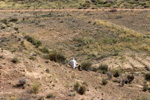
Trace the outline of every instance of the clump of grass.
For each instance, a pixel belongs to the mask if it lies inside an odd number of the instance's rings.
[[[17,63],[19,63],[19,59],[15,57],[10,61],[16,64]]]
[[[5,25],[4,27],[2,24],[1,29],[5,29]]]
[[[7,19],[3,19],[2,21],[1,19],[1,22],[7,25],[8,23]]]
[[[49,50],[45,47],[43,48],[41,48],[40,51],[44,53],[49,53]]]
[[[80,86],[80,85],[77,81],[74,85],[74,90],[77,91],[78,91],[78,90]]]
[[[66,59],[66,57],[62,54],[55,51],[53,53],[52,51],[49,55],[49,59],[52,61],[58,62],[61,63],[65,63]]]
[[[32,36],[31,38],[28,34],[26,37],[25,35],[25,39],[27,39],[27,41],[28,41],[37,47],[37,48],[42,45],[42,42],[33,38]]]
[[[88,62],[83,62],[81,65],[82,69],[88,71],[92,70],[91,69],[91,67],[92,63]]]
[[[97,69],[97,71],[100,71],[100,73],[106,74],[106,73],[108,70],[108,65],[104,64],[101,64]]]
[[[130,85],[131,83],[134,79],[134,76],[132,75],[128,75],[127,78],[129,82]]]
[[[81,95],[85,94],[86,90],[86,87],[84,86],[80,86],[79,90],[78,91],[79,94]]]
[[[81,95],[85,94],[86,90],[86,87],[84,85],[80,86],[80,85],[77,81],[74,85],[74,90]]]
[[[49,99],[51,98],[55,98],[54,94],[52,93],[50,93],[45,97]]]
[[[144,92],[148,90],[148,86],[147,82],[144,82],[143,86],[143,90]]]
[[[12,18],[8,21],[11,22],[17,22],[19,20],[16,18]]]
[[[102,79],[102,85],[106,85],[108,82],[106,79]]]
[[[42,85],[38,83],[34,83],[32,86],[30,92],[31,90],[31,93],[37,94],[40,90],[41,86]]]
[[[0,59],[4,59],[4,56],[2,55],[0,55]]]
[[[90,3],[89,1],[85,1],[84,3],[80,4],[79,9],[84,9],[89,8],[91,4]]]
[[[34,61],[35,60],[37,59],[33,56],[29,56],[31,57],[29,59]]]
[[[150,72],[148,73],[146,73],[145,76],[145,80],[150,81]]]
[[[120,75],[120,71],[118,70],[114,70],[116,69],[112,70],[113,76],[115,77],[119,77]]]

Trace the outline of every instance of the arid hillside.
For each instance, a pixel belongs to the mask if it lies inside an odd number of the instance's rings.
[[[14,12],[8,11],[1,11],[0,14],[0,83],[0,100],[47,100],[51,99],[56,100],[149,100],[150,96],[150,54],[149,56],[150,48],[150,34],[149,29],[150,15],[150,11],[118,11],[113,9],[105,11],[57,11],[48,11],[26,12],[18,11]],[[73,69],[68,66],[67,62],[74,57],[81,66],[83,70]]]
[[[46,9],[50,8],[55,9],[64,9],[68,8],[85,9],[90,8],[94,9],[101,8],[128,8],[132,9],[137,8],[139,9],[150,8],[150,1],[146,0],[1,0],[0,3],[0,8],[3,9]]]

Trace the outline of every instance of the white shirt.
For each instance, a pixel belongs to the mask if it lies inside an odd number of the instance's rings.
[[[72,68],[76,68],[77,64],[76,60],[70,60],[68,63]]]

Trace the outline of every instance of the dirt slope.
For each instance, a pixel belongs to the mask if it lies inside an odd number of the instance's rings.
[[[150,64],[150,58],[147,52],[138,52],[127,49],[126,48],[122,50],[121,55],[112,56],[111,52],[105,55],[99,54],[91,58],[87,57],[88,53],[93,52],[97,46],[95,42],[89,45],[82,44],[81,43],[87,40],[86,39],[93,37],[97,39],[106,34],[107,37],[111,36],[112,30],[116,33],[116,30],[110,28],[105,27],[96,25],[90,20],[94,15],[90,16],[91,13],[87,12],[83,13],[74,11],[76,12],[48,12],[44,13],[30,12],[25,13],[21,12],[20,13],[16,12],[4,12],[0,13],[2,21],[0,23],[1,27],[0,34],[0,100],[14,99],[17,100],[21,99],[30,100],[44,100],[49,95],[51,97],[46,99],[63,100],[136,100],[145,97],[150,98],[150,93],[147,91],[143,93],[143,84],[146,80],[144,78],[145,73],[149,72]],[[101,72],[87,71],[79,71],[76,69],[74,70],[67,66],[67,64],[62,64],[55,62],[43,58],[44,54],[40,51],[40,47],[38,48],[30,42],[25,38],[26,34],[42,41],[42,44],[50,50],[53,49],[60,50],[67,58],[69,61],[71,57],[76,56],[79,63],[83,63],[80,61],[87,61],[92,62],[94,68],[98,67],[102,64],[108,64],[109,69],[124,70],[118,78],[114,77],[112,80],[108,80],[108,82],[106,85],[102,85],[102,80],[108,78],[106,74],[102,74]],[[74,84],[77,82],[87,87],[86,92],[83,96],[79,94],[74,90]],[[134,81],[130,84],[125,84],[122,88],[119,83],[125,76],[130,75],[130,71],[134,76]],[[19,79],[25,79],[26,81],[25,87],[18,87],[17,84]],[[88,37],[83,41],[79,41],[79,46],[77,45],[78,43],[73,41],[75,37],[83,37]],[[36,84],[41,84],[37,87],[41,90],[36,94],[32,93],[31,91]],[[15,22],[9,21],[14,18],[19,19]],[[105,31],[99,30],[103,32],[97,33],[98,29],[102,29]],[[79,47],[84,45],[86,47]],[[74,51],[77,54],[73,54]],[[108,44],[106,43],[104,47]],[[95,50],[99,50],[99,48]]]

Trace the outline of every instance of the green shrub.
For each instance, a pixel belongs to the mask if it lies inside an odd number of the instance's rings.
[[[148,73],[146,73],[145,76],[145,80],[150,81],[150,72]]]
[[[2,23],[7,24],[8,24],[7,19],[5,19],[1,20]]]
[[[79,94],[81,95],[85,94],[86,90],[86,87],[85,86],[81,86],[78,91]]]
[[[88,62],[83,62],[81,65],[82,69],[88,71],[89,71],[93,68],[91,68],[92,63]]]
[[[53,53],[52,51],[49,55],[49,59],[52,61],[53,61],[61,63],[65,63],[66,59],[66,57],[60,53],[56,52],[55,50]]]
[[[2,24],[1,29],[5,29],[5,28]]]
[[[19,20],[17,18],[13,18],[8,21],[10,22],[17,22]]]
[[[19,62],[18,58],[14,58],[11,60],[12,61],[10,62],[17,63]]]
[[[39,50],[44,53],[49,53],[49,50],[45,47]]]
[[[32,37],[31,38],[28,34],[26,37],[25,35],[25,39],[37,47],[37,48],[42,45],[41,41],[37,40]]]
[[[35,59],[36,61],[36,58],[32,56],[31,55],[29,59],[34,61]]]
[[[100,65],[97,69],[97,71],[99,71],[104,74],[106,74],[106,73],[108,70],[108,65],[104,64]]]
[[[31,88],[31,93],[37,94],[40,90],[41,86],[39,83],[34,83]]]
[[[109,82],[105,79],[102,80],[102,85],[105,85]]]

